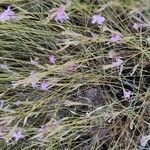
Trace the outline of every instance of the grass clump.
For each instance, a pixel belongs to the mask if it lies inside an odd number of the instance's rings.
[[[17,19],[12,21],[0,22],[0,108],[0,149],[18,149],[28,150],[32,149],[49,150],[123,150],[149,149],[150,131],[149,121],[150,113],[150,68],[150,39],[149,35],[150,23],[150,13],[149,0],[142,0],[138,1],[134,0],[125,1],[99,0],[83,1],[75,0],[71,1],[59,0],[46,1],[40,0],[36,1],[26,0],[14,0],[9,2],[4,0],[0,2],[0,9],[1,15],[8,4],[17,16]],[[63,7],[66,15],[70,18],[62,22],[54,20],[58,8]],[[100,24],[97,23],[93,24],[91,22],[93,15],[100,15],[106,19]],[[111,41],[114,35],[116,41]],[[58,10],[62,13],[62,9]]]

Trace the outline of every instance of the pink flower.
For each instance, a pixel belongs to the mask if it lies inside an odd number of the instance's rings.
[[[104,23],[105,19],[105,17],[98,15],[93,15],[91,23],[93,24],[97,24],[96,23],[100,25],[102,25]]]
[[[143,148],[148,144],[148,141],[150,140],[150,135],[147,136],[144,136],[142,135],[141,140],[140,140],[140,146]],[[144,149],[143,149],[144,150]]]
[[[4,105],[4,101],[2,100],[0,100],[0,109],[2,109]]]
[[[43,141],[46,134],[48,130],[48,126],[44,125],[43,125],[38,129],[38,133],[39,133],[37,138],[39,141]]]
[[[50,55],[49,58],[49,62],[52,64],[56,64],[56,57],[54,55]]]
[[[19,106],[21,103],[19,100],[18,101],[14,103],[14,105]]]
[[[17,19],[17,17],[15,13],[13,12],[15,11],[12,11],[9,5],[5,11],[4,9],[4,12],[0,14],[0,22],[12,21]]]
[[[112,49],[108,54],[108,57],[106,58],[111,58],[111,59],[115,58],[116,54]]]
[[[117,67],[121,66],[123,64],[123,60],[122,59],[121,60],[119,56],[117,59],[116,57],[116,62],[113,62],[112,64]]]
[[[66,13],[64,8],[60,7],[61,8],[58,8],[55,14],[54,19],[57,23],[58,22],[64,23],[64,21],[66,21],[70,19]]]
[[[133,26],[134,29],[137,30],[142,27],[143,27],[143,25],[139,23],[134,23]]]
[[[44,132],[45,130],[45,126],[42,125],[39,129],[38,131],[40,132]]]
[[[116,57],[115,60],[115,62],[110,63],[112,64],[107,65],[103,65],[103,69],[107,69],[115,67],[119,68],[121,71],[121,73],[123,69],[123,65],[121,64],[123,64],[123,60],[121,58],[123,57]]]
[[[22,132],[23,131],[16,131],[12,133],[12,137],[15,138],[16,142],[20,139],[23,139],[25,137]]]
[[[33,60],[34,59],[30,58],[30,61],[32,65],[37,65],[38,63],[38,58],[37,57]]]
[[[74,63],[73,63],[69,65],[68,68],[69,71],[75,71],[77,69],[78,65]]]
[[[1,131],[0,133],[0,139],[3,139],[4,137],[4,135]]]
[[[119,43],[122,39],[122,38],[118,33],[117,35],[113,35],[110,40],[112,42],[114,42]]]
[[[127,90],[123,90],[123,96],[125,99],[129,99],[131,96],[131,91]]]
[[[50,85],[49,82],[43,81],[45,82],[42,82],[40,86],[41,90],[47,91],[50,87],[48,86]]]
[[[139,28],[139,24],[138,23],[134,23],[133,26],[134,29],[138,30]]]
[[[37,88],[38,86],[35,79],[36,77],[35,72],[33,70],[30,74],[31,82],[33,88]]]

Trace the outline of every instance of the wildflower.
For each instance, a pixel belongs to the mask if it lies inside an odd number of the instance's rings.
[[[10,6],[9,5],[5,11],[4,9],[4,12],[0,14],[0,22],[11,21],[18,19],[17,18],[15,13],[13,12],[15,11],[12,11]]]
[[[140,142],[140,146],[144,148],[150,139],[150,135],[146,136],[142,136]]]
[[[77,68],[79,66],[74,63],[70,63],[72,64],[69,64],[68,69],[70,71],[75,71]]]
[[[49,62],[52,64],[56,64],[56,57],[53,55],[49,55]]]
[[[137,30],[141,28],[142,26],[143,28],[143,24],[138,23],[134,23],[133,26],[134,29]]]
[[[116,57],[116,62],[113,62],[112,64],[117,67],[121,66],[123,64],[123,60],[119,58],[121,58],[122,57],[118,57],[117,59]]]
[[[93,15],[91,23],[93,24],[97,24],[96,23],[100,25],[102,25],[104,23],[105,19],[106,18],[100,15]]]
[[[2,109],[4,105],[4,101],[2,100],[0,100],[0,109]]]
[[[38,58],[36,57],[34,61],[31,57],[30,60],[31,64],[33,65],[37,65],[38,63]]]
[[[14,105],[19,106],[21,103],[22,102],[18,100],[17,102],[13,103]]]
[[[12,133],[12,137],[15,138],[16,143],[17,141],[24,138],[25,137],[22,132],[23,131],[15,131]]]
[[[43,83],[42,81],[40,88],[45,91],[46,91],[50,88],[49,85],[50,85],[49,82],[44,81]]]
[[[38,130],[38,133],[39,131],[40,135],[44,136],[49,132],[47,131],[52,131],[56,129],[58,126],[59,128],[59,125],[61,121],[58,121],[54,119],[50,119],[52,120],[46,124],[41,126]]]
[[[65,23],[63,22],[66,21],[70,19],[66,13],[64,8],[60,7],[60,9],[59,7],[55,13],[54,20],[57,22]]]
[[[48,130],[48,127],[44,125],[42,125],[38,130],[38,134],[37,139],[42,142],[43,140],[44,142],[44,138]]]
[[[4,135],[3,132],[0,131],[0,139],[4,139]]]
[[[131,91],[127,90],[128,91],[124,90],[123,91],[123,96],[125,99],[129,99],[131,96]]]
[[[118,57],[114,59],[117,61],[110,63],[112,64],[104,65],[103,64],[103,69],[106,69],[104,70],[111,68],[116,67],[120,68],[121,72],[123,70],[123,66],[122,63],[123,65],[123,60],[121,58],[123,57]]]
[[[118,34],[114,35],[113,35],[110,40],[112,42],[114,42],[119,43],[122,39],[122,37]]]
[[[133,26],[134,29],[138,30],[139,28],[139,24],[138,23],[134,23]]]
[[[44,132],[45,130],[45,126],[42,125],[39,129],[38,131],[40,132]]]
[[[31,82],[33,88],[39,87],[38,86],[36,83],[36,79],[35,81],[36,76],[34,71],[33,70],[30,74]]]
[[[108,54],[108,58],[114,59],[113,58],[117,55],[116,54],[112,49]]]

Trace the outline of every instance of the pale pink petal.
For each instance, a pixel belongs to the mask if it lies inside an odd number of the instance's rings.
[[[104,65],[103,64],[103,69],[107,69],[115,67],[120,68],[121,71],[123,69],[123,65],[122,65],[124,61],[121,59],[123,57],[117,57],[116,59],[115,57],[115,62],[112,62],[112,64]]]
[[[18,101],[14,103],[14,105],[19,106],[21,103],[22,102],[18,100]]]
[[[105,18],[103,17],[100,18],[100,16],[97,21],[99,25],[102,25],[105,20]]]
[[[118,42],[122,41],[122,39],[121,35],[117,34],[118,35],[113,35],[110,40],[112,42],[120,43]]]
[[[19,140],[24,138],[25,137],[22,132],[23,131],[15,131],[12,133],[12,137],[15,138],[16,142]]]
[[[94,24],[97,22],[97,21],[95,14],[92,18],[92,19],[91,23]]]
[[[50,87],[49,88],[50,84],[51,83],[44,81],[43,81],[40,86],[41,90],[47,91]]]
[[[131,91],[127,90],[123,90],[123,95],[124,99],[130,99],[131,95]]]
[[[140,146],[144,148],[150,139],[150,135],[146,136],[142,136],[140,142]]]
[[[15,13],[13,13],[15,12],[11,10],[10,6],[8,6],[6,10],[2,13],[0,15],[0,22],[12,21],[17,19],[17,17]]]
[[[33,70],[30,74],[31,82],[31,84],[33,88],[37,88],[38,86],[35,79],[36,77],[36,75],[34,71]]]
[[[137,30],[143,27],[143,24],[139,23],[134,23],[133,26],[134,29]]]
[[[69,65],[68,70],[71,71],[75,71],[77,69],[78,65],[74,63],[73,63]]]
[[[56,57],[53,55],[49,55],[49,62],[52,64],[56,64]]]
[[[0,134],[0,140],[4,138],[4,135],[1,131]]]
[[[0,109],[2,109],[4,105],[4,101],[2,100],[0,100]]]
[[[35,58],[34,61],[31,57],[30,60],[30,61],[32,65],[37,65],[38,63],[38,58]]]
[[[139,28],[139,24],[138,23],[134,23],[133,26],[134,29],[138,30]]]
[[[116,61],[112,63],[114,66],[118,67],[123,64],[123,60],[118,57],[117,59],[116,57]]]
[[[111,59],[115,57],[116,55],[116,54],[112,49],[108,54],[108,58],[112,58]]]
[[[93,15],[91,22],[92,24],[96,24],[96,23],[100,25],[102,25],[104,23],[105,19],[105,17],[98,15]]]
[[[65,8],[59,7],[61,8],[58,8],[55,14],[54,19],[56,22],[60,22],[63,23],[68,20],[70,19],[64,9]]]

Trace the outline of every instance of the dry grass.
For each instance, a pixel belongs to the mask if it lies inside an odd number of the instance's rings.
[[[150,40],[149,34],[150,32],[150,9],[149,0],[142,0],[138,1],[134,0],[123,1],[99,0],[100,1],[93,0],[85,1],[74,0],[67,11],[71,20],[67,23],[62,24],[46,18],[51,14],[50,10],[59,6],[65,4],[65,0],[52,0],[51,2],[47,0],[12,0],[10,4],[14,7],[14,10],[20,15],[20,20],[13,23],[0,23],[0,99],[4,101],[4,105],[0,112],[0,130],[5,136],[5,140],[0,140],[0,149],[31,150],[29,149],[50,150],[132,150],[140,149],[140,139],[142,135],[150,135],[150,129],[149,121],[150,113]],[[111,63],[111,59],[106,58],[111,50],[115,51],[124,61],[122,74],[119,74],[119,70],[115,68],[104,69],[103,66]],[[37,76],[37,81],[47,80],[55,84],[49,91],[43,91],[39,89],[33,89],[31,85],[30,74],[34,70]],[[106,18],[106,26],[104,27],[90,24],[91,16],[97,11]],[[5,142],[9,141],[11,132],[18,129],[22,130],[25,135],[25,139],[20,140],[16,143],[10,144]],[[123,36],[123,41],[119,44],[109,42],[110,36],[115,33],[121,33]],[[129,101],[122,98],[124,88],[131,90],[133,94]],[[133,23],[138,21],[144,23],[145,27],[141,30],[137,31],[132,28]],[[57,64],[53,65],[49,64],[48,57],[51,53],[57,57]],[[31,65],[30,58],[39,58],[39,65]],[[75,63],[78,68],[74,71],[69,71],[68,66]],[[1,10],[9,3],[4,0],[0,1]],[[44,126],[43,137],[40,139],[39,127]],[[15,83],[15,88],[11,85]],[[18,105],[15,104],[19,101]]]

